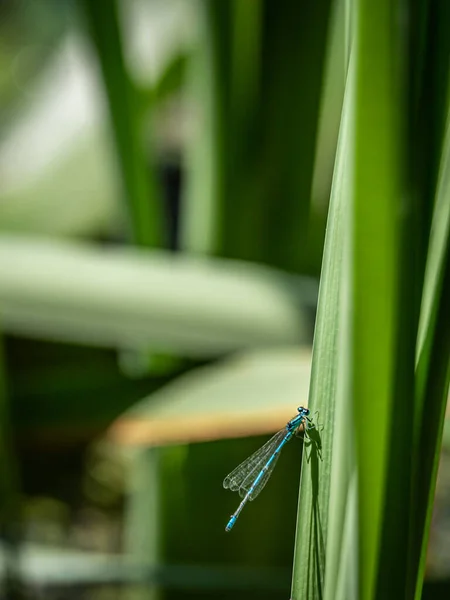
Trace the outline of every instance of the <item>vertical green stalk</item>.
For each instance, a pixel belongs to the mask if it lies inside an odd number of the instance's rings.
[[[397,460],[389,451],[391,440],[391,419],[394,412],[406,429],[411,428],[404,410],[394,410],[398,332],[400,227],[401,202],[407,202],[404,192],[404,149],[401,144],[403,132],[401,105],[402,75],[401,45],[399,41],[399,3],[383,0],[375,4],[369,0],[356,0],[355,5],[355,58],[356,62],[354,176],[352,219],[352,249],[353,261],[352,284],[352,391],[358,475],[359,545],[359,599],[371,600],[386,574],[379,571],[379,562],[387,487],[389,460]]]
[[[264,205],[261,201],[261,176],[257,140],[262,128],[260,121],[261,79],[263,68],[263,40],[264,2],[243,2],[239,0],[233,0],[231,42],[230,111],[228,121],[228,130],[230,134],[229,155],[227,159],[230,183],[229,194],[225,204],[221,207],[223,238],[221,251],[228,256],[243,258],[250,260],[260,260],[263,243],[263,225]]]
[[[135,244],[152,247],[164,245],[165,240],[163,214],[159,189],[155,173],[147,154],[146,128],[142,126],[141,104],[138,93],[127,71],[125,62],[117,8],[117,0],[110,1],[94,0],[80,0],[89,28],[90,36],[99,60],[111,116],[113,131],[125,193],[129,223],[129,234]]]
[[[6,381],[3,350],[3,339],[0,339],[0,473],[0,524],[1,534],[5,549],[5,592],[11,600],[19,598],[19,590],[17,553],[20,540],[20,509],[18,487],[18,469],[14,453]]]
[[[255,150],[260,156],[258,166],[261,184],[259,195],[264,207],[262,226],[262,240],[261,257],[264,262],[294,272],[301,272],[305,265],[312,183],[323,79],[332,2],[328,0],[318,0],[314,2],[293,2],[286,0],[275,2],[267,0],[264,9],[260,110],[259,121],[260,126],[259,143]]]
[[[195,128],[193,141],[186,156],[186,189],[183,200],[181,224],[181,237],[182,247],[188,251],[209,254],[220,254],[223,243],[223,228],[221,224],[221,211],[228,196],[228,184],[227,161],[229,142],[229,96],[230,80],[229,65],[230,53],[231,3],[212,0],[197,0],[199,36],[190,63],[188,82],[188,100],[192,101],[193,121]]]
[[[419,501],[418,508],[419,517],[416,529],[413,530],[417,541],[414,547],[418,556],[418,561],[417,565],[413,563],[413,572],[416,576],[415,587],[415,600],[421,600],[423,581],[425,575],[426,559],[437,478],[441,449],[445,415],[450,379],[450,321],[448,317],[448,308],[450,304],[450,245],[447,239],[446,255],[443,264],[443,271],[442,292],[436,304],[435,333],[430,351],[430,367],[427,374],[426,389],[426,418],[422,428],[420,446],[423,450],[421,458],[421,464],[423,468],[421,472],[420,485],[417,496]]]
[[[139,448],[133,456],[125,510],[124,541],[124,546],[127,557],[135,560],[137,564],[145,565],[150,570],[156,567],[159,559],[160,531],[161,512],[160,507],[160,448]],[[160,592],[157,586],[147,583],[130,590],[126,595],[126,600],[158,600]]]
[[[355,60],[350,57],[342,122],[343,145],[339,147],[338,162],[342,161],[342,176],[345,183],[341,192],[341,247],[342,261],[340,271],[340,288],[339,301],[334,309],[338,311],[339,327],[336,352],[334,359],[336,366],[335,414],[333,426],[332,464],[329,494],[329,525],[326,558],[326,576],[324,594],[325,600],[352,600],[358,598],[357,588],[358,574],[358,521],[357,517],[358,497],[354,431],[351,425],[352,403],[351,389],[352,365],[352,300],[351,293],[352,271],[351,208],[350,200],[352,192],[353,170],[352,153],[354,134],[353,128],[355,72]],[[336,168],[335,177],[340,172]]]
[[[190,250],[262,262],[300,273],[306,257],[306,242],[298,246],[293,240],[306,239],[325,53],[331,1],[323,0],[312,3],[293,3],[289,0],[252,2],[204,0],[199,3],[201,39],[194,58],[191,84],[196,118],[196,140],[187,157],[188,164],[183,246]]]
[[[415,486],[413,498],[415,510],[413,514],[414,525],[412,529],[409,592],[411,597],[414,589],[416,599],[420,599],[425,569],[425,563],[439,460],[450,374],[450,322],[448,316],[448,306],[450,306],[450,204],[448,200],[450,188],[450,115],[447,120],[435,206],[431,227],[417,343],[416,390],[415,400],[417,411],[422,417],[417,423],[419,434],[416,453],[418,457],[416,468]]]
[[[308,405],[312,412],[318,411],[316,423],[322,446],[321,457],[317,453],[317,449],[313,443],[304,453],[311,458],[303,463],[299,498],[292,586],[292,600],[320,600],[325,597],[327,587],[335,594],[339,568],[340,540],[344,526],[348,480],[348,433],[340,437],[338,445],[334,439],[337,414],[337,410],[345,420],[342,406],[337,406],[338,384],[338,369],[343,366],[338,357],[343,356],[340,338],[342,337],[341,301],[343,278],[344,246],[347,235],[347,200],[350,192],[348,170],[348,148],[351,141],[351,97],[347,86],[344,102],[326,232],[314,341],[311,378]],[[333,537],[328,538],[328,525],[330,494],[333,507],[331,515]],[[336,459],[341,467],[338,480],[334,480]],[[327,578],[325,582],[325,555],[327,559]],[[345,421],[340,420],[341,425],[345,428]]]

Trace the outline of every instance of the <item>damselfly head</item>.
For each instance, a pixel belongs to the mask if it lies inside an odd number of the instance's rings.
[[[298,407],[298,412],[301,413],[302,413],[306,416],[310,414],[310,410],[301,406]]]

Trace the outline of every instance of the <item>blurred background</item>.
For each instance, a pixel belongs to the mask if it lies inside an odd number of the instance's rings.
[[[307,403],[312,340],[325,228],[345,82],[344,2],[177,0],[1,0],[0,5],[0,311],[1,542],[0,553],[1,594],[5,598],[169,599],[174,598],[288,598],[290,583],[301,447],[295,440],[286,449],[270,484],[256,504],[247,507],[232,533],[223,530],[240,499],[222,488],[223,478]],[[433,597],[450,577],[450,430],[446,427],[424,597]]]

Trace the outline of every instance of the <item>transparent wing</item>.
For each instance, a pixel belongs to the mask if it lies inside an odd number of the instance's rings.
[[[286,430],[284,429],[277,433],[259,449],[234,469],[224,480],[223,484],[224,488],[234,491],[239,491],[241,496],[246,494],[240,490],[248,490],[258,474],[267,462],[270,457],[286,435]],[[269,477],[264,476],[261,481],[265,483]],[[277,462],[275,459],[273,465]]]
[[[278,453],[261,479],[258,484],[249,496],[250,501],[254,500],[260,493],[265,486],[269,479],[275,467],[279,457],[281,453]],[[241,497],[244,497],[251,487],[253,482],[260,473],[261,469],[258,469],[251,478],[249,478],[244,481],[239,489],[239,493]]]

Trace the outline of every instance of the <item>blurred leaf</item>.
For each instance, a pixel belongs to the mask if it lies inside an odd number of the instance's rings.
[[[0,466],[0,525],[2,541],[4,545],[4,558],[5,564],[2,569],[2,587],[5,594],[13,600],[18,599],[19,567],[17,557],[19,545],[19,523],[20,515],[19,492],[19,475],[17,458],[15,454],[13,432],[11,424],[9,400],[6,381],[6,374],[4,366],[3,339],[0,339]]]
[[[252,150],[257,153],[257,163],[252,165],[259,184],[257,191],[264,212],[260,242],[263,262],[294,272],[302,272],[309,250],[304,242],[308,228],[320,105],[331,10],[331,0],[322,0],[311,3],[284,0],[275,3],[270,1],[265,2],[261,74],[260,108],[258,133]],[[254,227],[250,210],[248,214],[249,236]],[[241,202],[246,199],[245,190]]]
[[[144,111],[161,103],[171,96],[182,91],[188,63],[188,58],[186,54],[180,53],[174,55],[168,63],[166,64],[158,78],[150,88],[140,88],[139,92],[141,96]]]
[[[296,411],[297,406],[306,403],[310,376],[310,351],[294,346],[272,350],[261,350],[245,353],[219,363],[195,369],[180,377],[140,402],[121,416],[111,427],[108,436],[119,444],[135,446],[146,446],[214,440],[226,437],[246,436],[272,432],[281,429]],[[283,394],[278,393],[282,387]]]
[[[236,262],[194,258],[168,253],[112,248],[101,250],[89,246],[4,236],[0,240],[0,315],[6,331],[38,337],[111,347],[152,349],[174,352],[187,356],[214,356],[238,349],[301,342],[308,337],[305,315],[301,309],[302,288],[292,284],[290,278],[264,267]]]
[[[220,2],[205,0],[200,3],[201,37],[192,62],[191,92],[197,116],[194,145],[189,150],[183,237],[183,245],[187,250],[267,263],[294,272],[301,272],[307,258],[306,244],[295,245],[294,240],[305,239],[307,231],[324,61],[330,6],[329,0],[309,4],[288,2]]]
[[[95,0],[79,0],[84,12],[88,23],[91,40],[97,52],[105,85],[113,127],[114,134],[125,191],[130,227],[130,234],[134,242],[143,246],[159,246],[164,245],[166,234],[163,218],[163,208],[155,173],[147,157],[147,144],[144,139],[138,91],[128,75],[124,59],[117,10],[117,0],[106,3]]]
[[[58,45],[51,61],[42,72],[40,78],[26,89],[30,98],[25,110],[14,115],[7,132],[2,138],[0,148],[0,168],[2,175],[0,186],[0,230],[75,236],[105,234],[118,231],[120,218],[117,169],[111,150],[111,142],[105,130],[102,112],[103,106],[98,86],[92,85],[92,54],[86,51],[86,46],[76,33],[71,32]]]
[[[124,548],[126,556],[150,567],[157,567],[159,562],[161,539],[161,528],[160,485],[159,487],[161,458],[158,448],[146,448],[139,452],[132,462],[125,512],[124,533]],[[157,600],[160,592],[156,586],[146,584],[139,589],[127,590],[126,600]]]
[[[417,433],[417,443],[420,454],[420,463],[415,466],[418,470],[415,481],[417,487],[415,491],[416,510],[414,514],[414,535],[412,539],[413,562],[410,566],[414,575],[418,569],[415,581],[409,583],[416,586],[416,598],[420,599],[425,571],[425,563],[443,431],[450,375],[450,325],[448,317],[448,308],[450,304],[450,204],[448,200],[450,191],[450,118],[448,116],[434,211],[431,228],[425,275],[417,347],[416,387]]]
[[[175,590],[179,595],[181,591],[197,592],[200,590],[209,594],[226,589],[233,592],[255,588],[263,590],[269,589],[279,591],[286,579],[284,570],[255,568],[247,570],[234,566],[219,567],[200,565],[151,565],[131,557],[109,553],[91,552],[48,547],[43,545],[29,543],[22,546],[20,554],[21,572],[21,581],[28,587],[49,588],[55,586],[69,594],[72,586],[117,585],[128,585],[138,584],[142,586],[159,585],[167,589]],[[4,553],[0,546],[0,569],[3,565]]]
[[[0,347],[0,426],[1,430],[0,441],[1,468],[0,473],[0,521],[2,530],[8,529],[8,525],[12,526],[18,515],[16,506],[18,489],[17,473],[12,443],[12,436],[10,418],[10,410],[8,402],[3,355],[3,338]],[[12,531],[6,531],[8,537]]]
[[[37,173],[27,174],[29,165],[19,174],[15,183],[5,186],[1,191],[0,214],[0,227],[1,231],[50,235],[60,237],[84,237],[102,234],[107,235],[119,230],[120,213],[112,167],[105,137],[100,130],[92,130],[87,136],[69,140],[67,146],[61,145],[58,156],[50,157],[48,163]],[[3,148],[6,157],[18,143],[17,139],[13,138]],[[32,119],[38,121],[43,115],[34,115]],[[27,140],[33,132],[27,131]]]
[[[187,250],[200,253],[213,254],[218,252],[221,235],[220,228],[221,218],[220,209],[229,193],[225,170],[229,122],[226,111],[230,86],[229,77],[230,12],[233,5],[229,2],[216,2],[212,0],[199,0],[197,4],[199,9],[198,16],[199,35],[193,51],[188,72],[187,87],[188,98],[194,107],[194,130],[191,143],[185,159],[187,170],[181,225],[181,244]],[[257,3],[253,3],[257,11]]]
[[[410,24],[409,33],[410,53],[409,60],[411,93],[410,98],[411,125],[409,133],[410,137],[409,141],[412,164],[411,174],[418,207],[417,221],[414,225],[416,240],[416,259],[421,270],[421,277],[418,283],[415,300],[418,311],[420,307],[422,279],[425,267],[430,230],[441,162],[441,156],[448,115],[448,68],[450,56],[450,39],[448,25],[450,21],[450,4],[444,0],[423,0],[419,2],[408,2]]]

